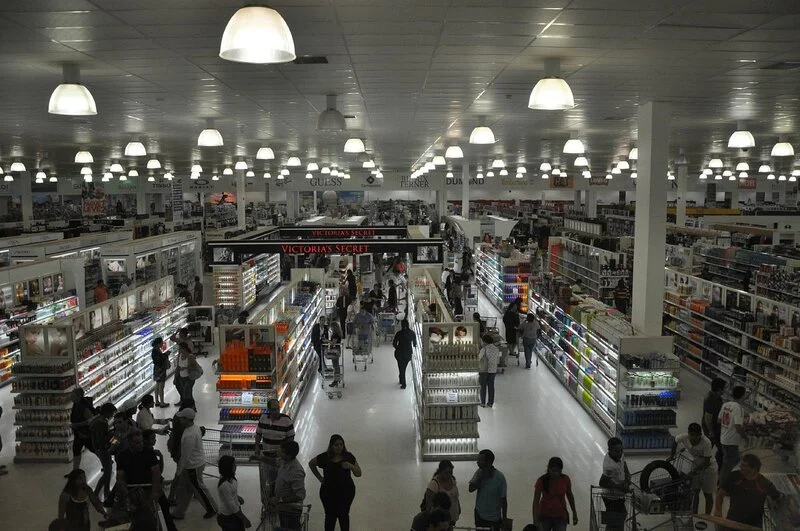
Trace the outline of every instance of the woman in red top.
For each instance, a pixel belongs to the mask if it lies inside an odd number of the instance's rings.
[[[565,497],[569,503],[573,516],[573,525],[577,525],[578,521],[574,496],[571,489],[571,481],[567,475],[562,474],[563,462],[559,457],[553,457],[548,461],[547,473],[537,479],[535,486],[535,491],[532,510],[533,514],[533,520],[539,531],[566,531],[569,521],[569,515],[565,501]]]

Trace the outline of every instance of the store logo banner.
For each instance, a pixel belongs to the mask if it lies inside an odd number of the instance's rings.
[[[589,181],[589,184],[593,186],[608,186],[609,180],[604,177],[606,176],[599,175],[597,176],[592,176]]]
[[[412,179],[408,176],[401,176],[400,181],[400,189],[411,188],[430,188],[430,182],[426,176],[422,176]]]

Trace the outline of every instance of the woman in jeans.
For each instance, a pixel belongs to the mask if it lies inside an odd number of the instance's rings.
[[[566,531],[569,521],[569,515],[565,500],[569,502],[570,508],[573,514],[573,525],[578,525],[578,518],[575,506],[574,496],[571,489],[571,481],[569,476],[563,474],[563,461],[558,457],[552,457],[548,463],[547,472],[536,480],[532,510],[533,514],[533,520],[537,526],[537,531]]]
[[[479,373],[480,395],[480,407],[493,407],[495,395],[495,390],[494,383],[497,370],[501,355],[499,349],[494,345],[494,341],[492,335],[486,334],[481,338],[484,344],[483,348],[479,350]],[[487,399],[487,390],[488,392],[488,402]]]
[[[522,335],[523,345],[526,364],[526,369],[530,369],[533,353],[539,333],[539,324],[534,315],[535,314],[528,314],[525,321],[520,325],[518,330]],[[536,364],[538,367],[538,355],[536,358]]]

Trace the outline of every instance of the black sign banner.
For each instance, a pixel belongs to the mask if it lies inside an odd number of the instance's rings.
[[[407,228],[403,226],[364,226],[350,227],[338,225],[325,225],[327,226],[287,227],[280,227],[268,232],[261,233],[251,239],[260,240],[269,238],[282,239],[303,238],[316,239],[368,238],[373,237],[407,237]]]

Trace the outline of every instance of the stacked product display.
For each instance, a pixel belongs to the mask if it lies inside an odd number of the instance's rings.
[[[234,309],[245,310],[251,308],[259,296],[278,284],[280,281],[279,254],[263,254],[237,265],[217,265],[213,266],[216,305],[226,309]]]
[[[312,270],[305,279],[296,269],[293,273],[294,282],[281,288],[257,315],[253,316],[249,325],[228,325],[220,327],[220,367],[217,385],[220,412],[219,423],[223,425],[222,434],[224,440],[231,443],[234,456],[245,464],[254,451],[255,431],[261,414],[267,410],[269,398],[278,398],[282,412],[294,417],[317,362],[311,343],[311,329],[322,314],[324,304],[321,286],[322,270]]]
[[[628,322],[611,315],[615,312],[594,299],[580,298],[566,309],[549,301],[536,292],[530,298],[531,307],[536,310],[542,332],[541,340],[538,344],[537,353],[549,368],[595,421],[608,435],[621,437],[627,452],[659,452],[669,450],[673,441],[668,429],[675,425],[679,367],[678,360],[671,353],[671,338],[649,338],[637,336]]]
[[[693,254],[697,259],[705,277],[720,283],[739,289],[751,289],[756,277],[756,273],[760,268],[773,265],[782,266],[788,262],[785,258],[743,249],[736,247],[721,247],[700,243],[693,245]]]
[[[800,268],[794,267],[783,267],[772,265],[761,265],[756,275],[755,282],[755,290],[756,294],[768,299],[784,302],[796,305],[800,304]]]
[[[664,331],[675,335],[675,349],[685,366],[706,378],[721,377],[733,384],[745,386],[752,391],[749,396],[753,407],[763,409],[800,408],[800,308],[751,294],[723,285],[667,269],[665,277]]]
[[[423,309],[433,302],[444,309],[440,294],[434,284],[431,270],[417,267],[411,269],[413,292],[410,297],[417,311],[409,312],[409,322],[417,337],[417,344],[413,352],[411,373],[415,390],[417,425],[423,460],[473,460],[478,450],[478,408],[479,404],[478,361],[479,328],[477,323],[457,323],[444,311],[445,322],[423,322]]]
[[[476,265],[476,283],[493,305],[502,311],[518,297],[523,300],[522,311],[527,312],[527,294],[531,269],[531,258],[516,251],[502,251],[493,246],[486,244],[481,244],[476,251],[477,260]]]
[[[97,405],[110,401],[118,406],[128,398],[137,399],[154,388],[151,354],[151,342],[156,337],[163,337],[165,342],[162,348],[170,350],[172,367],[176,366],[177,350],[168,338],[186,323],[186,308],[183,300],[174,300],[172,278],[167,277],[46,325],[30,324],[22,327],[21,332],[25,340],[22,346],[22,361],[15,369],[15,424],[19,425],[15,461],[71,461],[71,434],[67,434],[71,401],[69,393],[78,384]]]
[[[632,275],[632,256],[619,252],[612,252],[565,238],[558,238],[550,237],[549,242],[549,271],[568,279],[572,284],[581,279],[583,285],[582,290],[587,293],[604,302],[611,302],[614,298],[614,291],[622,279],[630,286]]]

